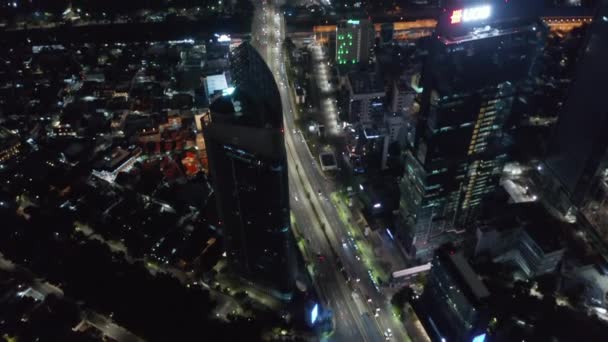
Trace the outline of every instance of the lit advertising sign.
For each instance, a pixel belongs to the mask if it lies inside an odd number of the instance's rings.
[[[486,334],[485,333],[478,335],[473,338],[472,342],[484,342],[486,338]]]
[[[230,36],[228,35],[222,34],[221,36],[220,34],[217,40],[219,42],[230,42],[231,40]]]
[[[452,15],[450,16],[451,24],[456,24],[470,22],[479,21],[490,18],[491,12],[491,6],[487,5],[481,6],[461,9],[457,9],[452,11]]]
[[[217,38],[218,43],[219,42],[230,42],[231,40],[231,39],[230,35],[224,34],[217,34],[217,33],[213,35]]]
[[[222,90],[222,96],[228,96],[232,95],[235,91],[236,88],[234,87],[229,87],[227,88]]]
[[[312,310],[311,311],[310,316],[311,320],[311,324],[314,324],[316,321],[318,317],[318,304],[315,304]]]

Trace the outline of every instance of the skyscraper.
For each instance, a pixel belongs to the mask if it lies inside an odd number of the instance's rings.
[[[230,72],[234,86],[224,90],[223,95],[210,105],[210,117],[203,119],[205,141],[209,158],[210,172],[217,200],[221,231],[226,241],[228,257],[231,266],[240,276],[270,290],[282,298],[290,299],[293,282],[292,272],[294,259],[291,248],[294,242],[291,233],[290,226],[287,163],[283,132],[283,121],[279,92],[270,71],[261,57],[253,47],[245,42],[232,52],[230,58]]]
[[[552,189],[551,198],[556,206],[565,212],[569,209],[580,209],[594,226],[599,229],[604,241],[608,241],[608,189],[608,110],[605,103],[605,83],[608,78],[608,68],[606,64],[608,57],[608,1],[602,1],[591,25],[578,63],[574,80],[562,109],[558,116],[558,122],[549,145],[549,154],[545,162],[551,177],[557,179],[557,190]]]
[[[485,340],[490,314],[488,303],[490,292],[471,267],[461,252],[455,251],[452,246],[446,245],[437,250],[433,259],[427,282],[420,300],[426,312],[425,324],[431,328],[427,330],[435,341],[466,341],[481,342]]]
[[[353,124],[358,124],[365,128],[370,128],[379,125],[382,121],[385,112],[384,108],[385,92],[382,81],[376,73],[354,71],[347,74],[346,82],[346,86],[348,93],[348,121]]]
[[[350,20],[338,24],[336,31],[336,63],[340,66],[344,66],[353,65],[359,63],[369,63],[370,51],[373,47],[373,42],[375,35],[374,27],[369,20]]]
[[[383,23],[382,25],[381,23],[380,39],[380,43],[383,45],[387,45],[392,43],[393,42],[394,32],[394,24],[392,23]]]
[[[401,185],[401,221],[400,238],[413,257],[428,261],[437,245],[459,239],[469,223],[474,219],[483,197],[496,189],[503,165],[508,156],[508,140],[503,127],[511,112],[512,104],[519,91],[531,78],[537,56],[541,53],[546,32],[545,27],[531,10],[513,1],[508,2],[490,1],[468,5],[455,1],[447,5],[438,21],[438,25],[430,44],[430,51],[422,72],[421,110],[417,115],[417,127],[413,146],[406,154],[406,169]]]

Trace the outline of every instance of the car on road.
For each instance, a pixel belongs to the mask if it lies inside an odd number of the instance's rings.
[[[391,340],[391,339],[393,336],[392,330],[390,328],[386,328],[388,329],[384,332],[385,340]]]

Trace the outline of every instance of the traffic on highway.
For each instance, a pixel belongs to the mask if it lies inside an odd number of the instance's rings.
[[[341,220],[335,207],[329,199],[336,186],[332,181],[324,176],[295,124],[297,112],[292,88],[287,77],[282,44],[285,34],[285,25],[283,15],[277,9],[280,4],[263,1],[257,4],[252,30],[253,44],[263,56],[274,75],[281,95],[284,115],[285,139],[288,156],[291,204],[291,210],[295,220],[295,226],[305,239],[303,254],[306,260],[314,264],[312,277],[323,307],[333,312],[333,333],[326,338],[333,340],[379,341],[383,340],[408,341],[409,339],[402,325],[392,313],[389,301],[371,272],[366,266],[350,233],[345,225]]]

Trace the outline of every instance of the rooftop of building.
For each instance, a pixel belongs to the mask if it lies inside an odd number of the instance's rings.
[[[501,208],[502,213],[493,217],[486,229],[506,230],[511,229],[523,228],[526,232],[544,252],[548,253],[565,248],[561,233],[565,227],[572,225],[553,216],[541,203],[535,202],[527,202],[525,203],[517,203]]]
[[[239,153],[245,151],[257,155],[258,157],[275,158],[284,156],[285,151],[283,142],[282,113],[279,108],[274,108],[260,97],[250,93],[246,89],[232,88],[214,101],[209,107],[211,122],[205,126],[205,140],[209,139],[231,146],[223,148],[236,148]]]
[[[362,71],[354,71],[347,74],[347,76],[349,85],[352,90],[353,94],[363,94],[384,93],[384,86],[382,81],[379,76],[375,73],[368,72]]]
[[[332,152],[324,152],[320,154],[321,162],[323,166],[333,166],[337,165],[336,159],[334,153]]]
[[[358,28],[362,26],[363,25],[369,25],[370,21],[366,19],[351,19],[347,20],[344,20],[337,23],[337,28]]]
[[[227,80],[225,73],[219,74],[206,76],[204,81],[207,93],[207,97],[213,95],[216,91],[220,92],[228,87]]]
[[[19,141],[19,137],[11,132],[11,131],[4,127],[0,126],[0,149],[3,149],[11,147]]]
[[[546,226],[542,225],[534,224],[530,224],[525,227],[526,232],[545,253],[549,253],[564,249],[565,245],[563,240],[559,238],[559,234],[555,231]]]
[[[395,80],[394,84],[398,91],[401,92],[414,92],[414,90],[412,87],[410,82],[404,79],[400,78],[401,79]]]
[[[276,121],[272,113],[276,112],[276,109],[269,108],[268,104],[260,98],[238,87],[232,87],[225,90],[221,96],[216,99],[209,107],[212,114],[213,121],[218,122],[228,123],[233,125],[265,128],[276,127]],[[280,112],[274,116],[282,117]]]
[[[111,152],[106,154],[98,160],[94,162],[93,167],[95,169],[108,171],[113,172],[118,168],[130,158],[136,155],[141,152],[141,148],[137,148],[126,150],[120,147],[116,147],[111,150]]]
[[[476,304],[480,304],[490,296],[490,292],[478,275],[473,269],[460,250],[456,250],[452,245],[444,245],[436,251],[436,257],[440,259],[450,274],[451,277],[459,284],[459,288],[463,291],[470,301]]]
[[[362,128],[363,135],[366,139],[370,140],[371,139],[376,139],[380,138],[384,136],[384,132],[380,129],[373,127],[365,127],[367,128]]]

